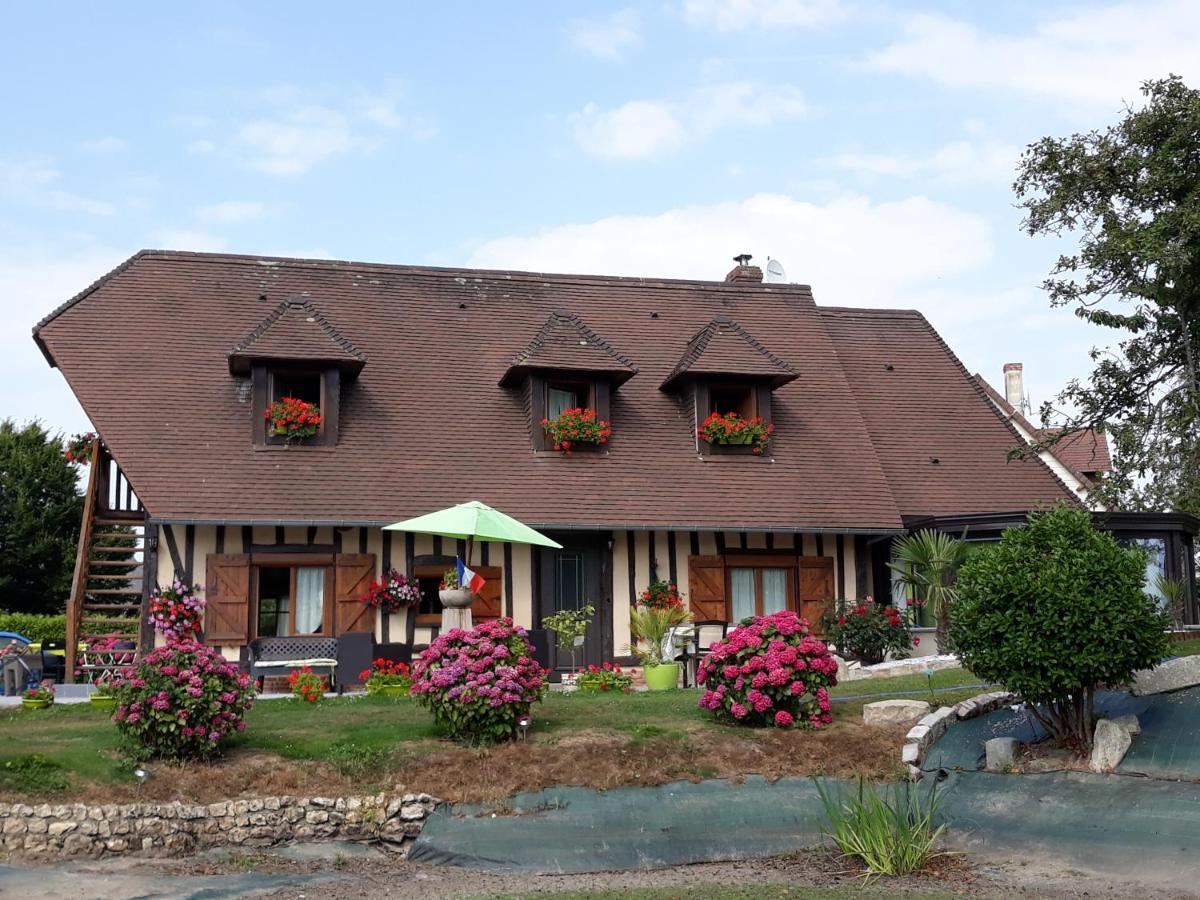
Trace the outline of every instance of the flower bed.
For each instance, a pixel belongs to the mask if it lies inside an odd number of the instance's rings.
[[[811,636],[807,622],[788,610],[771,615],[747,618],[722,641],[714,644],[710,653],[697,668],[697,681],[705,690],[699,705],[737,724],[758,725],[821,727],[832,722],[828,689],[837,684],[837,663],[823,642]]]
[[[571,408],[565,410],[554,419],[543,419],[541,424],[554,449],[569,453],[573,447],[580,445],[605,445],[613,432],[610,422],[600,419],[595,409]]]
[[[587,692],[615,692],[628,693],[632,690],[633,676],[623,671],[621,667],[610,662],[604,662],[601,666],[589,665],[586,671],[580,673],[576,679],[576,683],[580,691]]]
[[[317,434],[323,421],[323,417],[317,405],[294,397],[285,397],[272,404],[264,413],[271,433],[278,437],[284,437],[289,443],[311,438]]]
[[[414,667],[412,693],[418,702],[431,710],[437,722],[452,738],[473,743],[498,742],[516,737],[519,721],[528,715],[532,704],[541,700],[546,690],[545,672],[533,658],[524,628],[514,626],[511,619],[502,618],[481,623],[469,631],[454,629],[439,637],[423,652]]]
[[[699,437],[710,444],[725,445],[749,445],[754,454],[762,454],[768,445],[775,429],[773,424],[769,424],[761,417],[746,419],[735,412],[720,413],[712,412],[697,429]]]

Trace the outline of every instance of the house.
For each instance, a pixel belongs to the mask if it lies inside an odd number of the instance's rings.
[[[382,531],[385,524],[471,499],[480,499],[557,538],[562,551],[483,543],[472,561],[488,580],[475,617],[508,615],[527,627],[559,609],[594,601],[598,611],[582,655],[587,663],[627,656],[629,604],[654,579],[677,582],[699,621],[726,621],[787,607],[815,619],[835,599],[888,594],[890,542],[914,527],[987,527],[1076,495],[1042,458],[1009,459],[1023,438],[918,311],[819,307],[807,285],[763,283],[761,271],[743,257],[723,281],[689,281],[435,268],[144,250],[51,313],[33,331],[48,362],[62,372],[103,439],[102,465],[95,465],[72,610],[137,614],[148,598],[131,587],[101,594],[92,550],[106,530],[135,523],[147,568],[162,584],[177,576],[206,586],[204,638],[234,657],[255,636],[373,632],[379,642],[426,644],[438,627],[437,580],[463,547],[452,540]],[[614,429],[604,446],[557,451],[545,440],[542,419],[575,405],[595,409]],[[765,454],[698,440],[697,428],[713,409],[761,417],[775,429]],[[416,610],[378,617],[358,600],[373,577],[392,567],[420,578],[426,599]],[[318,435],[298,445],[271,436],[263,419],[271,402],[286,395],[318,403],[324,418]],[[1196,521],[1174,524],[1179,551],[1191,547]]]

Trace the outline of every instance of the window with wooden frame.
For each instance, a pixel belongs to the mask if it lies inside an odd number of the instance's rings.
[[[733,412],[748,420],[760,417],[769,425],[773,422],[770,386],[745,379],[713,379],[696,381],[693,388],[694,394],[695,420],[697,429],[711,413],[727,414]],[[706,441],[696,436],[697,448],[702,455],[753,455],[753,448],[748,445],[717,444]]]
[[[253,633],[255,637],[274,637],[330,634],[332,630],[332,604],[326,603],[326,598],[332,595],[332,565],[282,565],[268,563],[254,566],[254,586]]]
[[[531,431],[534,451],[551,451],[552,447],[541,424],[544,419],[555,419],[568,408],[595,409],[600,420],[610,421],[611,385],[607,379],[593,376],[588,373],[563,373],[530,374],[527,387],[531,420]],[[603,450],[600,445],[580,443],[572,447],[573,451]]]
[[[415,611],[417,625],[430,626],[441,624],[442,608],[438,593],[443,574],[455,565],[455,559],[447,557],[445,562],[414,562],[413,573],[421,587],[422,598]],[[470,567],[485,579],[485,583],[471,608],[473,620],[493,619],[502,616],[503,567],[474,565]]]
[[[815,628],[824,612],[829,609],[834,597],[834,558],[765,553],[756,554],[697,555],[689,557],[689,604],[697,621],[737,622],[746,616],[766,615],[786,609],[795,611]]]
[[[321,412],[322,422],[315,437],[293,446],[333,446],[337,444],[340,413],[341,371],[335,366],[316,367],[299,364],[275,364],[257,363],[252,368],[252,413],[254,425],[254,443],[258,445],[283,445],[285,438],[270,434],[265,419],[266,409],[279,400],[292,397],[317,405]]]

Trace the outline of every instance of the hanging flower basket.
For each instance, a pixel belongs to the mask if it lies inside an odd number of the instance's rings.
[[[764,452],[774,432],[774,425],[766,423],[762,417],[746,419],[734,412],[722,413],[713,412],[703,422],[697,431],[700,438],[710,444],[717,445],[750,446],[753,454],[760,455]]]
[[[285,397],[275,402],[267,410],[265,415],[271,435],[282,437],[289,443],[299,442],[317,435],[324,419],[317,405],[294,397]]]
[[[97,436],[94,432],[75,434],[66,443],[64,450],[64,456],[69,462],[81,465],[87,465],[91,463],[92,448]]]
[[[149,621],[157,633],[162,634],[168,643],[195,639],[200,631],[206,601],[198,595],[202,589],[200,585],[191,585],[181,581],[176,581],[164,588],[156,588],[150,599]]]
[[[605,445],[612,433],[611,422],[600,419],[595,409],[571,408],[565,410],[554,419],[543,419],[541,423],[547,438],[555,450],[570,454],[572,448]]]
[[[360,597],[361,602],[370,607],[390,614],[419,605],[422,598],[421,588],[417,579],[411,579],[391,568],[380,578],[372,582],[367,592]]]

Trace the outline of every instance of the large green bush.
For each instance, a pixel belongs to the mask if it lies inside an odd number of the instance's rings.
[[[951,607],[951,639],[965,666],[981,679],[998,682],[1021,696],[1052,737],[1082,755],[1090,751],[1094,693],[1097,686],[1126,684],[1137,670],[1154,666],[1168,652],[1167,619],[1144,589],[1145,563],[1141,550],[1122,547],[1110,535],[1094,527],[1088,511],[1062,506],[1031,513],[1027,526],[1006,530],[998,543],[978,550],[962,567],[957,582],[958,599]]]
[[[46,615],[0,611],[0,632],[15,632],[34,642],[56,641],[61,642],[65,641],[66,629],[66,615]],[[135,635],[137,630],[137,621],[131,618],[121,619],[95,619],[87,618],[84,624],[84,632],[91,634],[108,634],[119,633]]]

